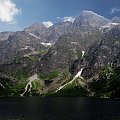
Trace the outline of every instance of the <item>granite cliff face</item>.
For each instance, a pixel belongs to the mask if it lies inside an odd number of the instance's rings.
[[[55,45],[51,47],[47,53],[43,56],[40,62],[40,66],[39,67],[40,73],[49,73],[50,71],[61,70],[69,70],[70,67],[73,63],[77,59],[82,57],[82,52],[85,52],[87,49],[93,42],[98,41],[101,35],[102,34],[98,31],[93,30],[93,32],[86,32],[86,33],[80,30],[76,30],[69,32],[69,33],[62,36],[61,36],[55,44]]]
[[[120,40],[120,25],[119,25],[117,26],[116,26],[109,31],[105,33],[103,33],[101,37],[97,38],[100,40],[94,42],[87,50],[84,58],[83,59],[81,64],[84,64],[84,69],[83,74],[84,76],[89,78],[89,77],[93,76],[97,73],[104,67],[111,65],[112,66],[116,66],[116,67],[120,65],[119,62],[120,47],[120,43],[119,38]],[[78,67],[79,65],[81,60],[79,58]],[[85,74],[86,72],[86,76]]]
[[[7,40],[9,36],[14,34],[14,32],[1,32],[0,35],[0,42]]]
[[[38,95],[73,96],[89,96],[108,97],[115,96],[119,97],[119,92],[120,88],[119,82],[120,52],[120,29],[119,18],[115,17],[111,20],[110,20],[91,11],[83,11],[80,15],[76,16],[74,21],[62,21],[51,26],[47,27],[42,23],[34,24],[28,28],[26,28],[22,31],[14,32],[4,32],[0,34],[0,71],[3,75],[8,77],[2,77],[0,84],[1,86],[5,86],[6,83],[3,83],[2,80],[14,81],[16,82],[10,82],[11,88],[8,86],[6,86],[6,91],[5,88],[3,92],[10,91],[8,95],[19,95],[23,96]],[[13,87],[15,83],[16,87]]]
[[[77,74],[77,72],[81,70],[82,67],[83,69],[83,70],[81,74],[82,77],[87,80],[85,83],[84,89],[85,87],[90,93],[89,95],[101,97],[119,97],[120,80],[119,75],[120,57],[120,25],[119,25],[117,26],[116,26],[107,32],[102,34],[102,36],[99,41],[93,43],[87,50],[84,57],[81,59],[76,60],[71,67],[70,72],[73,74]]]

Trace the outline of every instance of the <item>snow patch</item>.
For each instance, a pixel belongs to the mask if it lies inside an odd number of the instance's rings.
[[[71,44],[79,44],[76,42],[71,42]]]
[[[41,42],[43,43],[39,43],[46,47],[51,46],[52,46],[52,43],[47,43]]]
[[[100,29],[103,28],[109,28],[110,29],[114,26],[118,25],[120,23],[109,23],[107,24],[103,26],[102,25]]]
[[[52,25],[53,27],[53,22],[49,21],[45,22],[43,22],[43,25],[47,28],[51,27]]]
[[[63,20],[65,22],[69,21],[67,22],[72,22],[73,23],[75,19],[75,18],[71,16],[72,17],[64,17]]]
[[[31,35],[33,37],[38,38],[36,39],[41,39],[41,38],[31,33],[28,34]]]
[[[115,25],[115,26],[119,24],[120,23],[110,23],[111,25]]]
[[[21,50],[25,50],[29,48],[29,46],[25,46],[24,48],[21,48]]]

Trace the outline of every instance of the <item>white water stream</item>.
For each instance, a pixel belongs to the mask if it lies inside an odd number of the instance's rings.
[[[82,59],[84,57],[85,53],[85,51],[82,51]]]
[[[81,69],[75,76],[71,81],[58,88],[55,92],[57,92],[62,89],[66,86],[72,83],[75,79],[79,77],[83,79],[83,77],[81,76],[83,69],[82,67]],[[85,53],[85,51],[82,51],[82,59],[84,57]],[[79,81],[83,86],[84,84],[82,81]]]
[[[71,81],[58,88],[55,92],[57,92],[64,88],[66,86],[72,83],[75,79],[79,77],[82,78],[81,73],[82,75],[83,68],[81,68],[81,69],[75,76]],[[81,81],[80,80],[81,84],[85,84]]]

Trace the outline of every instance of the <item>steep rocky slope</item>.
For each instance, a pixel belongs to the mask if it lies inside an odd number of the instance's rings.
[[[1,32],[0,35],[0,42],[7,40],[9,36],[14,34],[14,32]]]
[[[108,19],[104,18],[104,17],[97,14],[91,11],[84,11],[75,19],[74,23],[74,27],[79,28],[82,26],[86,26],[97,27],[99,28],[100,26],[107,25],[105,24],[112,22]]]
[[[112,22],[116,23],[120,23],[120,17],[116,17],[116,16],[112,18]]]
[[[119,19],[115,17],[111,20],[110,20],[91,11],[83,11],[80,15],[76,16],[74,22],[68,21],[62,21],[51,26],[47,27],[42,23],[34,24],[28,28],[26,28],[22,31],[14,32],[16,33],[6,32],[0,34],[0,72],[5,77],[0,77],[0,85],[3,92],[0,93],[0,95],[6,95],[10,96],[15,95],[19,96],[42,95],[68,96],[89,96],[108,97],[115,96],[119,97],[120,85],[119,78],[120,56],[120,28]],[[2,86],[6,85],[6,89]]]
[[[120,95],[119,93],[120,89],[120,80],[119,76],[120,58],[120,25],[116,26],[109,31],[105,33],[103,33],[103,35],[98,42],[93,43],[86,52],[84,57],[81,59],[76,60],[71,67],[70,71],[72,74],[76,74],[83,68],[81,75],[86,81],[84,88],[86,90],[87,90],[90,96],[107,97],[119,97]]]
[[[50,71],[61,70],[69,70],[70,67],[73,62],[79,58],[83,57],[82,56],[82,52],[86,52],[87,49],[93,42],[98,41],[101,36],[101,33],[96,28],[95,30],[93,29],[92,31],[84,32],[81,30],[76,30],[69,32],[69,33],[62,36],[59,39],[55,44],[54,46],[50,48],[48,52],[43,56],[40,62],[39,71],[39,72],[44,74],[45,73],[49,73]]]
[[[29,34],[25,32],[21,31],[22,32],[17,32],[14,34],[10,36],[9,37],[8,39],[2,42],[1,41],[0,50],[0,61],[3,65],[3,63],[8,63],[13,62],[16,57],[19,58],[25,56],[27,56],[29,54],[37,54],[37,52],[39,52],[41,50],[45,50],[46,48],[42,43],[41,45],[42,41],[42,40],[30,35],[31,34]]]
[[[110,65],[117,66],[119,66],[120,65],[119,62],[120,46],[120,27],[119,25],[113,28],[109,31],[107,33],[103,33],[103,35],[98,42],[94,42],[89,48],[86,52],[85,56],[83,60],[84,67],[83,76],[88,77],[88,78],[93,76],[97,73],[103,68]]]

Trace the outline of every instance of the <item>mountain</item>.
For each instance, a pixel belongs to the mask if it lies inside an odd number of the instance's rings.
[[[98,42],[94,42],[89,48],[86,52],[86,54],[83,60],[84,67],[83,74],[84,77],[88,77],[88,78],[93,76],[97,74],[95,73],[99,73],[99,71],[103,68],[112,64],[114,67],[114,63],[117,66],[119,66],[119,60],[120,40],[119,42],[120,34],[119,36],[120,30],[120,24],[119,26],[112,28],[109,32],[105,33],[103,33],[103,35]],[[78,67],[79,65],[81,60],[79,58]],[[75,64],[76,66],[76,63]]]
[[[77,28],[81,28],[79,27],[84,26],[99,27],[105,25],[110,22],[111,22],[109,19],[105,18],[104,17],[97,14],[91,11],[85,11],[87,10],[83,11],[82,12],[77,18],[76,18],[74,22],[74,26]]]
[[[32,35],[37,38],[41,39],[43,42],[47,42],[47,37],[49,33],[49,29],[42,23],[37,23],[35,24],[34,24],[29,27],[24,29],[24,31],[31,35]]]
[[[97,14],[91,11],[83,11],[82,13],[74,17],[76,19],[73,21],[61,21],[52,25],[48,26],[44,23],[38,23],[34,24],[27,28],[22,31],[13,32],[6,32],[0,33],[0,72],[4,77],[0,78],[0,84],[2,88],[3,93],[0,93],[0,95],[4,95],[11,96],[25,96],[40,95],[44,96],[48,95],[55,96],[86,96],[109,97],[113,96],[115,97],[119,97],[120,85],[119,78],[120,56],[120,26],[119,21],[116,17],[111,20]],[[3,89],[2,84],[4,87],[7,83],[6,89]]]
[[[80,30],[75,30],[68,33],[60,37],[56,43],[50,48],[48,52],[44,55],[43,56],[40,62],[39,71],[40,73],[47,74],[51,71],[60,70],[69,70],[69,68],[74,61],[81,57],[82,57],[82,52],[84,52],[86,51],[88,46],[90,46],[93,42],[98,40],[98,39],[101,35],[101,33],[95,29],[94,32],[92,29],[92,33],[90,32],[86,32],[86,33]]]
[[[120,17],[116,17],[116,16],[112,18],[112,22],[115,23],[120,23]]]
[[[75,20],[72,24],[72,22],[64,22],[53,25],[50,29],[53,28],[57,30],[60,36],[58,40],[55,44],[55,45],[51,47],[47,53],[43,56],[40,62],[40,64],[39,71],[44,74],[44,73],[48,73],[57,69],[63,70],[64,69],[69,69],[70,65],[77,59],[82,55],[82,51],[86,51],[87,48],[95,41],[100,40],[98,39],[101,35],[101,31],[98,29],[102,28],[100,27],[106,24],[111,23],[111,21],[91,11],[83,11],[80,15],[76,16]],[[63,29],[61,32],[62,34],[60,34],[60,29],[60,28],[64,28]],[[54,33],[58,33],[56,32],[51,32]],[[58,26],[60,27],[58,30]],[[62,32],[65,31],[64,34]],[[97,24],[95,25],[92,24]]]
[[[16,33],[4,32],[0,34],[1,41],[0,52],[1,50],[0,59],[1,64],[8,63],[9,61],[9,63],[13,61],[15,57],[23,57],[28,54],[35,54],[40,52],[41,51],[43,53],[55,43],[55,41],[57,41],[59,37],[69,30],[71,25],[71,22],[60,22],[62,23],[58,23],[53,26],[49,27],[51,28],[46,27],[43,23],[41,24],[34,24],[28,28],[26,28],[22,31],[14,32]]]
[[[53,43],[58,40],[58,38],[66,32],[67,32],[71,29],[72,25],[72,23],[68,21],[64,22],[60,21],[62,22],[59,22],[51,26],[47,27],[44,25],[44,21],[43,23],[38,23],[34,24],[28,28],[25,28],[24,31],[28,32],[26,33],[34,34],[36,36],[41,38],[42,40],[42,41],[46,42],[50,42],[50,43],[52,42]]]
[[[46,49],[46,48],[43,44],[41,39],[40,38],[36,38],[36,37],[23,31],[19,31],[21,32],[17,32],[12,35],[9,36],[8,39],[2,42],[1,41],[0,50],[0,60],[1,64],[10,63],[14,61],[16,57],[19,58],[23,57],[28,55],[29,57],[29,53],[31,55],[37,54],[41,51],[40,50],[42,51]]]
[[[52,40],[57,41],[59,37],[63,35],[69,31],[71,31],[73,29],[72,22],[68,21],[64,21],[66,22],[63,21],[61,22],[59,22],[55,24],[49,28],[50,32],[49,31],[48,40],[50,41],[54,41]]]
[[[87,90],[95,96],[104,97],[104,95],[108,97],[109,96],[114,94],[114,96],[116,92],[118,92],[120,86],[119,77],[119,72],[118,74],[120,63],[120,25],[113,27],[109,32],[103,34],[103,35],[100,41],[93,43],[86,52],[86,53],[83,59],[79,59],[75,61],[71,67],[71,72],[75,74],[83,68],[81,75],[84,79],[87,79],[86,86],[87,86],[86,89]],[[119,97],[119,93],[115,96]],[[116,85],[117,83],[117,86],[114,86],[114,84]],[[89,87],[89,91],[88,89]]]
[[[1,32],[0,35],[0,42],[7,40],[9,36],[14,34],[14,32]]]

